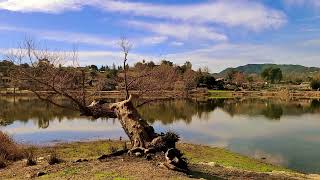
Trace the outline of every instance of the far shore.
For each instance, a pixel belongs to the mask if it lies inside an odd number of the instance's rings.
[[[179,98],[184,97],[201,99],[210,98],[270,98],[274,97],[284,99],[297,99],[301,98],[306,99],[320,99],[320,91],[302,90],[289,90],[285,89],[281,90],[259,90],[253,91],[245,90],[239,91],[217,90],[208,90],[201,89],[197,90],[191,90],[187,96],[181,96],[181,92],[173,91],[167,91],[161,94],[156,92],[152,95],[147,97],[142,98],[169,98],[167,97],[174,98]],[[122,99],[125,97],[124,92],[120,91],[98,91],[96,97],[99,98]],[[0,90],[0,96],[36,96],[30,91],[24,90],[8,91],[4,90]],[[43,94],[47,94],[51,92],[50,91],[38,91]],[[136,94],[133,91],[132,94]]]

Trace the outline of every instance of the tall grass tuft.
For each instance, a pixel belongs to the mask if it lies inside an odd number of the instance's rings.
[[[54,151],[53,150],[50,154],[48,161],[49,165],[59,164],[59,163],[63,162],[63,160],[59,158],[56,152]]]
[[[109,152],[112,153],[114,153],[118,151],[118,148],[114,146],[110,146],[109,148]]]
[[[37,164],[36,158],[35,155],[35,148],[33,147],[29,147],[29,148],[25,150],[25,155],[27,159],[27,161],[26,165],[29,166],[33,166]]]

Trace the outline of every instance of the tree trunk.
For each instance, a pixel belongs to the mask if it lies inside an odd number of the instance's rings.
[[[125,132],[128,136],[131,142],[133,148],[141,147],[142,148],[147,148],[152,141],[152,140],[158,136],[155,132],[152,126],[151,126],[144,120],[141,117],[137,110],[132,103],[131,98],[132,100],[132,96],[130,96],[129,99],[116,103],[112,104],[111,106],[111,110],[113,110],[118,118]]]
[[[151,154],[158,152],[165,152],[164,160],[165,160],[164,166],[169,169],[184,172],[188,172],[188,168],[187,164],[186,159],[182,157],[182,153],[175,147],[176,142],[179,140],[179,136],[171,132],[164,133],[159,134],[155,133],[154,128],[147,123],[147,121],[143,120],[135,107],[132,102],[132,96],[130,95],[129,99],[109,105],[104,106],[96,102],[91,104],[86,111],[86,115],[97,117],[117,117],[121,124],[125,132],[128,136],[131,142],[132,147],[129,151],[130,155],[142,156],[146,156],[146,158],[151,158]],[[97,159],[101,160],[115,155],[114,154],[104,155]],[[125,151],[121,150],[122,155]]]

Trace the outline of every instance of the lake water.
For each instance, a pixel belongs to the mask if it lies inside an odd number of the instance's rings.
[[[187,100],[172,101],[146,105],[139,109],[140,113],[154,126],[157,132],[173,130],[179,134],[184,142],[188,142],[213,146],[224,147],[233,151],[259,159],[265,158],[267,162],[284,166],[300,171],[312,173],[320,173],[320,100],[289,100],[219,99],[202,102]],[[0,130],[9,133],[19,142],[31,144],[50,144],[56,142],[75,141],[97,139],[117,139],[126,137],[116,119],[100,119],[94,120],[84,117],[80,117],[77,112],[58,108],[33,98],[0,98]]]

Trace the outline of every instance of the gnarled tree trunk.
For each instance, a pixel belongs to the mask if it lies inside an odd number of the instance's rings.
[[[129,99],[116,103],[112,104],[110,108],[114,111],[120,122],[125,132],[128,136],[131,142],[133,148],[141,147],[142,148],[147,148],[153,139],[157,137],[158,136],[155,132],[153,127],[148,124],[140,115],[137,110],[132,103],[132,96],[130,96]]]
[[[103,116],[108,117],[117,117],[121,124],[125,132],[128,136],[133,147],[129,150],[129,154],[133,154],[141,156],[144,155],[150,157],[150,153],[152,154],[157,152],[161,152],[165,153],[165,163],[162,164],[169,169],[185,172],[189,171],[188,170],[187,163],[181,152],[177,148],[176,150],[175,144],[179,139],[178,135],[170,132],[166,133],[159,134],[155,133],[154,128],[147,123],[141,116],[132,102],[132,96],[130,96],[129,99],[119,102],[107,105],[99,105],[99,103],[94,103],[88,107],[87,112],[85,115],[90,116],[99,117]],[[111,156],[105,155],[101,157],[100,156],[99,160],[104,159]],[[113,154],[118,156],[118,153]]]

